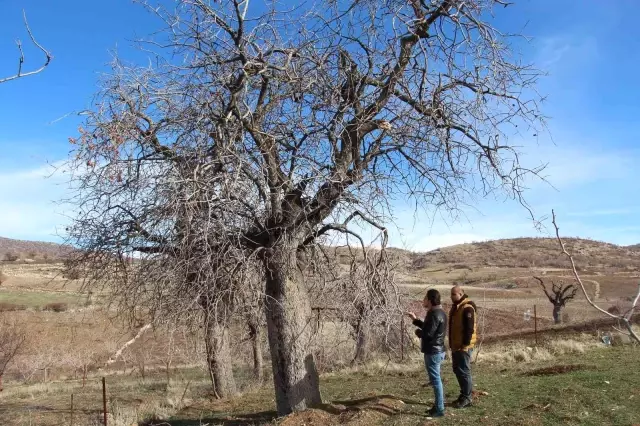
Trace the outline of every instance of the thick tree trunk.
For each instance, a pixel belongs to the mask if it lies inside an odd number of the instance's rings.
[[[254,369],[253,373],[255,381],[262,382],[263,380],[263,362],[262,339],[262,332],[260,327],[258,324],[250,322],[249,326],[251,337],[253,353],[253,357]]]
[[[272,361],[277,410],[279,415],[286,415],[292,412],[303,410],[321,403],[318,374],[310,347],[312,332],[310,301],[297,271],[296,260],[296,247],[292,243],[291,247],[281,246],[271,249],[264,259],[266,278],[266,295],[265,302],[269,344]]]
[[[560,324],[561,322],[561,314],[562,306],[555,305],[553,311],[553,316],[555,325],[556,324]]]
[[[229,331],[225,326],[217,322],[214,316],[205,311],[205,340],[207,356],[207,362],[214,394],[218,398],[223,398],[236,395],[236,386],[232,369],[232,361],[229,343]]]

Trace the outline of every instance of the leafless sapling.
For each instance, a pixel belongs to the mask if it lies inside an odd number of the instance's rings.
[[[565,244],[560,235],[559,227],[557,223],[555,211],[552,210],[552,220],[555,230],[555,234],[561,250],[561,253],[569,259],[571,266],[571,270],[574,277],[587,301],[592,307],[608,317],[615,319],[621,323],[625,330],[618,330],[628,335],[640,344],[640,337],[633,327],[632,319],[640,301],[640,282],[636,293],[632,300],[631,305],[626,312],[614,313],[608,311],[600,307],[589,295],[582,279],[577,270],[573,255],[567,249]]]

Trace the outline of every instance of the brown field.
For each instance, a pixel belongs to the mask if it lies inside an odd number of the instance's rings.
[[[208,397],[208,380],[200,331],[154,329],[125,351],[119,361],[105,368],[104,363],[138,330],[119,321],[105,305],[101,295],[88,296],[81,291],[81,282],[64,279],[62,264],[35,263],[31,264],[3,262],[0,267],[6,278],[0,287],[0,304],[22,306],[19,310],[0,312],[0,319],[16,324],[28,331],[26,345],[4,376],[4,392],[0,393],[0,425],[55,425],[67,418],[71,394],[75,394],[78,420],[88,419],[100,412],[99,378],[106,376],[110,387],[111,403],[124,417],[140,419],[153,413],[167,417],[189,406],[189,401],[197,401],[215,412],[216,403]],[[594,332],[587,324],[603,317],[588,306],[582,293],[567,305],[563,326],[553,326],[551,312],[553,308],[532,276],[541,276],[545,281],[560,280],[571,283],[572,277],[551,239],[515,239],[451,247],[424,254],[395,250],[400,262],[398,285],[404,307],[422,315],[421,300],[427,288],[436,287],[446,296],[452,284],[461,284],[478,306],[480,338],[495,342],[506,336],[530,336],[534,329],[534,319],[525,321],[525,311],[537,312],[537,325],[542,334],[576,325],[576,330]],[[577,253],[587,290],[605,309],[615,305],[633,294],[640,280],[640,252],[607,244],[581,240],[570,240],[570,245]],[[320,371],[326,374],[346,368],[353,353],[354,343],[347,326],[322,312],[316,355]],[[233,326],[234,367],[243,393],[259,386],[250,379],[251,350],[243,324]],[[382,357],[394,362],[416,359],[417,347],[407,320],[402,321],[399,310],[396,323],[391,324],[395,348]],[[62,313],[45,310],[52,303],[63,303],[67,307]],[[601,330],[611,330],[610,326],[599,325]],[[265,357],[269,351],[263,341]],[[404,325],[404,338],[399,330]]]

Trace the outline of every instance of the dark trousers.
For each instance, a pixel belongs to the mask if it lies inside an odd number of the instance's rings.
[[[473,388],[471,372],[471,358],[473,350],[471,349],[467,351],[456,351],[452,353],[452,361],[454,374],[456,375],[460,388],[460,395],[459,399],[464,399],[468,401],[472,401],[472,388]]]

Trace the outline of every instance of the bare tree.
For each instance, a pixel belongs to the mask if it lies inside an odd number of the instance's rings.
[[[558,324],[562,322],[561,310],[565,307],[569,300],[573,299],[577,293],[578,289],[576,286],[570,283],[566,284],[561,281],[557,283],[553,280],[551,292],[548,291],[544,282],[540,277],[534,277],[539,283],[548,299],[553,304],[553,313],[554,323]]]
[[[3,320],[0,324],[0,391],[3,391],[3,383],[2,378],[9,365],[18,353],[26,339],[26,334],[14,324],[10,324]]]
[[[19,51],[18,68],[17,73],[13,75],[5,77],[0,77],[0,84],[5,83],[12,80],[37,74],[43,71],[50,63],[53,58],[50,52],[37,42],[28,24],[25,11],[23,11],[24,24],[31,41],[45,56],[44,63],[39,68],[29,71],[24,71],[23,66],[25,61],[25,57],[22,42],[19,40],[16,41],[17,47]]]
[[[167,26],[167,32],[143,43],[158,54],[153,66],[143,68],[116,63],[82,130],[72,157],[78,216],[70,231],[75,246],[103,262],[100,274],[120,277],[116,282],[129,283],[131,270],[118,260],[128,256],[141,257],[136,274],[143,277],[155,264],[154,285],[127,287],[127,294],[157,307],[170,300],[188,313],[203,300],[215,299],[216,318],[227,319],[238,280],[227,280],[241,264],[258,264],[265,278],[263,292],[278,414],[286,414],[321,402],[317,372],[311,350],[311,307],[302,271],[303,258],[333,235],[352,235],[360,240],[363,227],[385,228],[396,197],[412,198],[421,208],[457,211],[461,205],[498,189],[522,202],[523,179],[537,171],[520,167],[518,153],[506,139],[520,129],[527,132],[541,122],[534,89],[539,72],[515,59],[508,47],[509,38],[487,23],[493,5],[505,6],[501,0],[378,1],[360,0],[308,3],[293,8],[270,2],[250,7],[249,0],[228,1],[182,0],[173,10],[147,5]]]
[[[567,249],[564,242],[560,236],[559,228],[557,224],[555,212],[552,209],[552,220],[555,230],[556,237],[560,246],[562,254],[566,256],[570,262],[573,275],[588,303],[594,308],[607,316],[615,319],[622,323],[626,331],[618,330],[627,334],[633,338],[636,342],[640,343],[640,337],[633,328],[632,319],[640,301],[640,284],[638,284],[638,289],[636,294],[632,301],[631,306],[626,312],[618,313],[609,312],[597,305],[597,304],[588,294],[585,286],[576,268],[576,265],[572,254]]]

